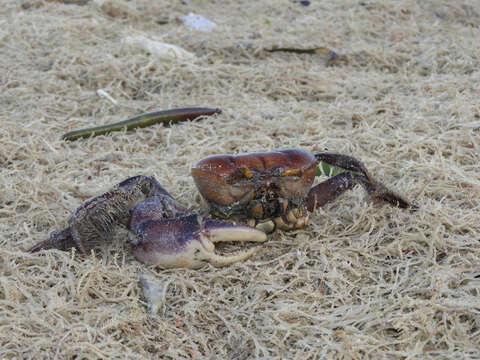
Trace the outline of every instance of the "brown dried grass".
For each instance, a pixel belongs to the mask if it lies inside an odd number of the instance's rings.
[[[307,8],[291,1],[154,2],[150,1],[96,3],[85,1],[23,1],[7,0],[0,10],[0,330],[0,358],[221,358],[225,359],[282,358],[389,358],[480,358],[480,138],[480,70],[480,8],[472,1],[372,1],[316,2]],[[314,215],[307,230],[275,234],[260,254],[247,262],[221,269],[161,271],[138,264],[128,250],[126,233],[118,232],[113,242],[99,249],[96,256],[84,260],[70,253],[52,251],[30,255],[23,251],[63,224],[69,212],[85,200],[127,177],[140,173],[156,176],[171,193],[193,209],[200,209],[201,200],[188,173],[192,163],[209,154],[267,150],[284,147],[325,148],[361,158],[378,178],[415,200],[420,208],[415,214],[366,202],[364,193],[358,188]],[[116,121],[140,112],[186,105],[217,106],[225,110],[221,116],[167,128],[161,126],[69,143],[59,140],[64,131]],[[199,55],[194,63],[157,60],[148,54],[122,46],[122,38],[135,33],[177,45]],[[349,55],[349,63],[327,68],[321,56],[261,52],[270,46],[326,46]],[[138,276],[149,271],[165,287],[165,300],[157,316],[146,311]],[[220,26],[211,34],[189,31],[177,19],[191,11],[206,16]],[[102,88],[118,101],[118,106],[95,93]]]

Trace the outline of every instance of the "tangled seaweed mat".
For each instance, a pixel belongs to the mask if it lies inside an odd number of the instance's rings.
[[[480,10],[475,1],[374,1],[312,2],[308,8],[290,0],[209,2],[146,1],[129,2],[6,0],[0,10],[0,147],[0,358],[254,359],[336,359],[449,359],[480,358],[480,129],[480,32]],[[415,200],[421,207],[415,214],[366,202],[362,189],[355,189],[312,216],[311,224],[306,230],[275,234],[262,253],[244,263],[221,269],[163,271],[143,266],[129,252],[127,233],[120,231],[88,260],[60,250],[28,255],[23,251],[65,223],[68,213],[86,199],[137,173],[156,176],[172,194],[194,210],[202,205],[188,171],[201,157],[216,153],[269,150],[283,147],[322,148],[357,156],[382,181]],[[166,128],[159,126],[68,143],[60,140],[61,134],[74,129],[117,121],[138,113],[178,106],[218,106],[224,110],[219,116]],[[177,45],[196,55],[194,62],[158,61],[150,54],[123,45],[122,38],[134,34]],[[271,47],[327,47],[350,56],[349,62],[327,67],[322,56],[260,51]],[[146,273],[155,278],[165,294],[156,316],[148,313],[139,279]],[[191,12],[204,15],[219,26],[209,34],[189,30],[177,19]],[[118,103],[96,94],[100,88]]]

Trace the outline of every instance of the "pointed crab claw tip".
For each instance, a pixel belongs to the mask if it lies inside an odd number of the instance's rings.
[[[212,243],[221,242],[228,242],[232,241],[247,242],[266,242],[267,236],[264,232],[248,226],[242,225],[236,225],[229,223],[210,219],[206,219],[204,226],[204,235],[208,237]]]
[[[239,262],[246,260],[258,252],[261,248],[259,245],[254,247],[234,254],[228,255],[220,255],[213,252],[205,255],[205,259],[215,267],[221,267],[230,265]]]

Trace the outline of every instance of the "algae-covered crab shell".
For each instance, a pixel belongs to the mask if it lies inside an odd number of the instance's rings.
[[[308,193],[315,178],[316,160],[314,156],[308,152],[296,149],[286,149],[269,152],[250,153],[237,155],[213,155],[200,160],[192,169],[192,175],[201,194],[211,205],[223,207],[233,206],[237,203],[244,205],[253,199],[256,191],[263,187],[273,188],[279,197],[295,202],[304,199]]]

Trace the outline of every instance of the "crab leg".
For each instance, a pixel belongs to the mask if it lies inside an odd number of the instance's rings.
[[[344,173],[339,174],[324,182],[319,184],[311,189],[308,195],[307,202],[307,208],[311,211],[338,197],[342,193],[358,184],[362,185],[371,197],[375,200],[386,202],[401,208],[405,208],[414,207],[408,200],[390,190],[384,185],[376,181],[370,174],[361,161],[349,156],[328,152],[319,152],[314,155],[317,161],[338,167],[348,171]],[[353,173],[347,172],[351,170]]]
[[[195,213],[190,214],[170,219],[149,219],[136,224],[132,230],[137,236],[132,242],[132,252],[138,260],[147,264],[168,268],[186,267],[191,268],[199,268],[208,263],[218,267],[227,265],[247,259],[259,250],[258,246],[250,249],[227,255],[216,254],[214,243],[223,241],[262,242],[266,241],[266,234],[260,231],[247,226],[233,224],[217,220],[205,219]]]
[[[362,173],[371,184],[375,183],[373,179],[369,173],[364,165],[358,160],[352,157],[345,155],[335,153],[327,152],[320,152],[313,154],[318,162],[322,162],[347,170]]]
[[[367,192],[373,199],[387,202],[394,206],[405,208],[411,207],[411,204],[404,198],[390,190],[381,183],[376,182],[372,179],[373,183],[365,176],[356,173],[344,172],[333,177],[313,187],[309,192],[306,201],[307,210],[311,212],[316,209],[335,199],[346,191],[353,188],[355,185],[359,184],[363,186]]]
[[[55,249],[59,249],[65,251],[69,250],[71,248],[76,246],[71,233],[70,228],[66,228],[61,230],[52,232],[49,237],[49,238],[43,241],[38,243],[29,249],[28,248],[28,252],[33,253],[37,252],[41,250]]]

